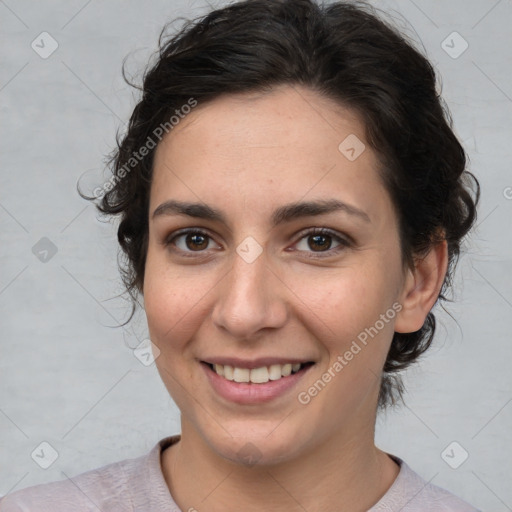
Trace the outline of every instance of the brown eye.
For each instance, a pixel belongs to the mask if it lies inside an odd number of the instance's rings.
[[[299,251],[306,253],[310,257],[323,257],[323,253],[325,253],[325,257],[334,255],[351,246],[351,242],[331,230],[324,228],[319,229],[317,228],[302,233],[302,236],[296,246]],[[333,247],[333,243],[338,244]],[[316,252],[318,256],[315,255]]]
[[[192,250],[198,250],[205,249],[208,245],[208,237],[202,234],[198,233],[190,233],[185,235],[185,241],[186,247]]]
[[[208,249],[212,238],[206,233],[200,230],[194,229],[189,229],[171,235],[164,243],[165,246],[175,246],[179,252],[185,253],[202,252],[206,249]]]
[[[333,238],[329,235],[308,235],[308,239],[313,242],[307,244],[312,249],[318,248],[322,251],[330,248],[331,244],[330,238]]]

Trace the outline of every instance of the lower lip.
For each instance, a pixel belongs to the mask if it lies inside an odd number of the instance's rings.
[[[268,402],[284,394],[295,386],[309,370],[313,365],[307,366],[295,373],[277,380],[259,384],[251,383],[239,383],[234,381],[230,381],[219,375],[214,371],[205,363],[200,362],[212,386],[217,393],[225,399],[238,404],[258,404]]]

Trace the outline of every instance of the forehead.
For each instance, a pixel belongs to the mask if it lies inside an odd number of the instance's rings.
[[[239,148],[258,148],[283,146],[294,147],[299,151],[301,147],[314,146],[334,146],[335,150],[342,138],[351,133],[358,136],[362,140],[365,136],[365,127],[359,115],[355,111],[304,87],[283,85],[266,92],[257,92],[238,94],[226,94],[204,104],[199,103],[168,135],[164,140],[171,145],[178,145],[193,138],[202,137],[200,148],[205,151],[214,149],[211,145],[233,150]]]
[[[225,95],[203,105],[199,104],[165,137],[156,149],[151,200],[152,208],[170,197],[183,200],[198,200],[228,207],[244,197],[246,209],[266,203],[271,207],[280,202],[288,202],[317,197],[335,197],[367,209],[370,216],[378,217],[389,198],[379,175],[376,155],[365,142],[365,126],[355,112],[308,89],[296,86],[283,86],[266,93]]]

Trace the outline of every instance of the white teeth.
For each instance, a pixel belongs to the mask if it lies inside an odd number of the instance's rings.
[[[292,365],[290,364],[286,364],[282,366],[281,370],[281,374],[283,377],[288,376],[291,374],[292,369]]]
[[[281,378],[281,365],[277,364],[269,366],[269,376],[270,380],[277,380]]]
[[[235,367],[234,370],[233,376],[233,380],[236,382],[249,382],[250,380],[250,370],[248,369],[239,368]]]
[[[251,369],[250,374],[250,381],[253,383],[265,383],[269,381],[269,373],[267,368],[265,367],[260,367],[262,368]]]
[[[227,365],[213,364],[213,368],[216,373],[228,380],[243,383],[252,383],[259,384],[277,380],[283,377],[286,377],[300,370],[302,365],[299,363],[288,363],[283,365],[277,364],[271,365],[268,367],[263,367],[251,369],[234,367]]]
[[[223,376],[228,380],[232,381],[234,377],[234,371],[233,367],[229,366],[230,365],[225,365],[224,368],[224,374]],[[221,366],[223,365],[218,365]]]

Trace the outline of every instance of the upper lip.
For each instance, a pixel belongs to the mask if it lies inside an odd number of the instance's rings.
[[[302,364],[310,362],[315,362],[311,359],[299,359],[295,357],[285,358],[287,357],[262,357],[250,360],[233,357],[212,357],[203,359],[201,361],[209,364],[228,365],[233,367],[251,369],[265,367],[278,364],[283,365],[288,363],[295,364],[300,363]]]

